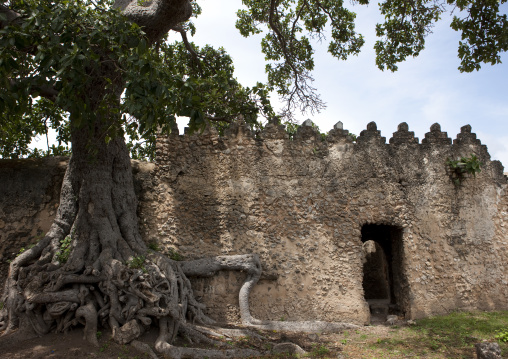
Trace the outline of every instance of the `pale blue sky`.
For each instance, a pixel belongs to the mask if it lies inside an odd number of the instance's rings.
[[[345,61],[338,61],[326,52],[327,43],[317,44],[315,58],[314,85],[327,105],[325,110],[317,114],[297,114],[300,123],[308,117],[324,132],[330,130],[337,121],[342,121],[345,129],[358,135],[370,121],[375,121],[383,136],[390,138],[400,122],[407,122],[411,131],[421,140],[432,124],[438,122],[453,140],[460,131],[460,127],[469,123],[482,142],[487,145],[492,158],[499,160],[508,168],[508,56],[505,52],[502,57],[504,63],[495,66],[485,65],[479,72],[461,73],[457,70],[459,63],[457,48],[460,36],[449,27],[449,19],[442,20],[427,39],[426,48],[418,58],[411,58],[400,65],[397,73],[379,71],[376,66],[373,45],[376,41],[375,24],[381,21],[377,5],[356,6],[352,9],[357,12],[357,30],[365,36],[366,43],[361,53]],[[203,13],[196,20],[197,34],[190,40],[201,46],[208,43],[218,47],[223,46],[232,57],[235,65],[235,75],[243,85],[250,86],[266,80],[264,57],[260,50],[260,36],[243,38],[235,27],[237,9],[242,6],[241,0],[224,0],[220,1],[202,0]],[[36,146],[45,148],[45,139],[41,138]],[[504,13],[508,13],[508,3],[502,6]],[[184,124],[180,122],[180,130],[183,131]],[[178,34],[172,34],[173,38],[178,38]]]
[[[478,72],[466,74],[458,72],[459,61],[457,54],[459,35],[449,27],[447,18],[439,23],[427,40],[426,48],[417,59],[412,58],[399,65],[399,71],[395,73],[380,71],[375,65],[375,56],[372,48],[375,41],[375,23],[382,21],[376,4],[368,7],[355,5],[354,10],[358,13],[356,29],[366,37],[366,43],[361,54],[346,61],[338,61],[326,53],[327,43],[316,45],[315,85],[328,107],[319,114],[298,115],[300,123],[308,117],[319,126],[322,131],[329,131],[338,120],[342,121],[345,128],[356,134],[365,128],[368,122],[375,121],[383,136],[390,138],[400,122],[405,121],[421,140],[432,124],[438,122],[453,140],[460,131],[460,127],[469,123],[482,142],[487,145],[492,158],[501,160],[508,168],[508,56],[503,54],[504,63],[494,66],[486,65]],[[235,28],[236,10],[241,7],[241,0],[224,0],[220,2],[205,0],[201,3],[204,13],[196,20],[197,34],[192,40],[198,45],[211,44],[217,47],[223,46],[232,57],[235,65],[235,75],[243,85],[249,86],[266,79],[264,58],[260,50],[260,37],[243,38]],[[504,13],[508,12],[508,4],[503,4]]]

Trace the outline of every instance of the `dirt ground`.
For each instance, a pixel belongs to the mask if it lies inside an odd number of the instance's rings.
[[[36,337],[29,339],[19,340],[15,334],[4,337],[0,337],[0,358],[4,359],[18,359],[37,358],[60,359],[83,359],[85,358],[108,359],[112,358],[117,359],[143,359],[148,357],[144,353],[140,353],[130,345],[119,345],[110,340],[106,337],[99,339],[100,348],[95,348],[83,339],[83,330],[78,328],[66,334],[56,334],[52,333],[41,337]]]
[[[100,335],[99,341],[100,347],[96,348],[89,345],[83,338],[82,329],[78,328],[66,334],[49,334],[42,337],[36,337],[19,341],[16,334],[5,337],[0,337],[0,358],[17,359],[39,358],[58,359],[83,359],[87,358],[106,359],[140,359],[149,358],[148,354],[138,351],[130,345],[119,345],[110,340],[108,334]],[[241,341],[232,345],[246,347],[244,346],[256,347],[262,351],[266,349],[269,343],[291,342],[297,344],[310,353],[318,351],[323,346],[330,349],[325,357],[341,358],[342,346],[340,342],[341,334],[294,334],[275,332],[258,332],[266,338],[266,342]],[[383,336],[388,333],[389,328],[382,326],[368,326],[360,330],[379,336]],[[152,347],[157,334],[156,329],[144,334],[140,339]],[[310,355],[310,357],[324,357],[321,355]],[[179,345],[188,345],[183,342]]]
[[[423,358],[427,359],[476,358],[472,346],[460,352],[453,352],[449,350],[435,350],[419,348],[413,341],[421,340],[402,326],[371,325],[339,333],[325,333],[315,334],[293,333],[285,333],[273,331],[257,331],[264,339],[251,338],[243,337],[231,343],[232,347],[254,348],[263,352],[277,343],[285,343],[290,342],[298,345],[309,353],[302,357],[311,358],[366,359]],[[66,334],[51,334],[26,340],[17,340],[15,335],[0,338],[0,359],[13,359],[43,358],[54,359],[83,359],[87,358],[102,359],[141,359],[150,358],[149,354],[137,350],[129,345],[119,345],[110,340],[108,333],[100,334],[99,342],[100,348],[93,347],[82,338],[82,328],[77,328]],[[152,347],[157,335],[157,331],[155,328],[145,334],[139,339]],[[295,358],[295,356],[282,354],[261,357],[268,359]],[[174,344],[182,346],[194,346],[182,341]],[[397,347],[387,346],[386,343],[398,343]]]

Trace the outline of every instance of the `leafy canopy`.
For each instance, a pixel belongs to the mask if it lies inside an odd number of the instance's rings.
[[[319,109],[324,105],[315,91],[311,86],[312,80],[311,72],[314,67],[311,39],[322,41],[329,35],[328,52],[337,59],[345,60],[351,55],[357,55],[364,43],[364,37],[355,31],[355,20],[356,14],[346,7],[357,4],[368,5],[370,0],[353,0],[350,4],[340,0],[242,0],[248,9],[238,11],[237,27],[244,36],[266,32],[262,42],[262,50],[267,59],[266,71],[268,75],[268,84],[273,88],[286,100],[287,105],[286,112],[291,113],[298,106],[303,110]],[[500,14],[499,6],[507,0],[385,0],[379,3],[380,12],[384,16],[385,22],[376,26],[376,32],[379,39],[375,45],[377,66],[382,70],[387,69],[396,72],[398,64],[410,56],[418,56],[425,46],[425,39],[445,11],[454,11],[458,13],[450,24],[453,29],[462,33],[462,40],[459,44],[458,54],[461,62],[458,70],[468,72],[480,69],[482,63],[500,64],[500,53],[508,50],[508,23],[506,14]]]
[[[32,136],[44,133],[48,127],[56,129],[63,144],[69,141],[68,113],[73,115],[73,126],[85,126],[101,112],[118,112],[117,120],[103,136],[105,141],[119,135],[129,134],[133,140],[147,139],[148,147],[131,144],[133,156],[152,157],[156,128],[169,133],[174,125],[176,116],[189,116],[191,130],[203,129],[209,120],[225,126],[241,113],[249,124],[257,124],[259,115],[274,116],[265,87],[260,83],[251,88],[241,86],[233,76],[234,69],[231,58],[222,50],[207,46],[201,49],[192,44],[192,55],[182,43],[170,44],[164,41],[149,45],[142,29],[110,6],[98,6],[88,2],[72,1],[49,3],[32,0],[19,0],[9,4],[21,17],[0,29],[0,132],[3,157],[16,157],[29,154],[27,147]],[[89,92],[90,88],[103,88],[107,91],[96,91],[104,96],[97,101],[95,92]],[[124,89],[118,106],[118,83]],[[108,65],[112,70],[103,74]]]
[[[349,8],[353,5],[367,5],[369,0],[359,0],[346,4],[341,0],[243,0],[244,8],[238,11],[237,27],[244,37],[263,32],[262,49],[266,59],[267,83],[248,88],[243,86],[235,79],[232,60],[223,50],[207,46],[199,48],[187,40],[187,34],[196,32],[193,22],[189,21],[171,29],[181,34],[182,41],[149,43],[140,27],[127,19],[106,1],[99,4],[92,0],[69,0],[58,2],[30,0],[0,1],[0,156],[13,157],[31,155],[27,147],[33,136],[46,133],[49,127],[57,130],[59,143],[49,153],[66,153],[69,136],[68,114],[73,113],[73,125],[84,126],[103,111],[117,112],[117,119],[104,134],[105,142],[114,136],[127,134],[135,141],[130,144],[133,157],[150,157],[153,153],[156,128],[170,133],[177,116],[189,116],[191,130],[202,130],[207,122],[213,121],[220,128],[226,127],[240,115],[253,126],[261,127],[260,117],[271,120],[291,119],[295,110],[318,111],[325,106],[312,86],[313,44],[328,40],[328,51],[341,61],[358,54],[364,43],[363,36],[355,31],[355,13]],[[506,14],[500,13],[500,7],[507,0],[385,0],[378,5],[386,21],[377,25],[376,62],[380,69],[397,70],[397,64],[410,56],[416,56],[424,49],[426,37],[444,12],[456,10],[451,27],[463,35],[457,50],[460,60],[459,70],[468,72],[480,69],[482,63],[500,64],[500,54],[508,49],[508,23]],[[268,93],[274,90],[285,100],[286,105],[281,113],[275,114],[270,104]],[[199,5],[193,1],[194,15],[200,14]],[[112,90],[90,93],[90,87]],[[109,67],[108,76],[100,76],[100,72]],[[119,102],[118,87],[123,91]]]

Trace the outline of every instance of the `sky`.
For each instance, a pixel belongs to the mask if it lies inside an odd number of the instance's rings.
[[[329,131],[337,121],[343,122],[344,128],[357,135],[372,121],[376,122],[378,130],[389,140],[399,123],[407,122],[410,130],[421,140],[432,124],[438,122],[453,140],[463,126],[469,123],[483,144],[487,145],[492,159],[501,161],[508,168],[508,54],[502,54],[502,65],[483,65],[481,70],[470,73],[460,73],[457,52],[460,35],[449,27],[450,19],[445,16],[426,40],[426,47],[417,58],[411,58],[400,64],[398,72],[381,71],[376,67],[373,47],[376,40],[375,24],[382,21],[377,4],[367,6],[354,6],[353,11],[357,12],[357,31],[364,35],[366,42],[361,53],[344,61],[337,60],[326,52],[327,43],[315,44],[315,69],[313,73],[315,80],[313,84],[327,105],[326,110],[313,114],[295,114],[300,124],[309,117],[323,132]],[[262,34],[244,39],[235,27],[237,9],[242,7],[241,0],[223,0],[219,1],[201,0],[202,14],[194,20],[197,30],[196,35],[189,39],[199,46],[210,44],[216,47],[224,47],[233,59],[235,66],[235,75],[242,85],[249,86],[266,81],[265,63],[260,44]],[[45,148],[45,138],[40,138],[38,143],[34,142],[34,146]],[[186,123],[186,119],[180,119],[179,124],[181,133]],[[508,13],[508,2],[501,6],[503,13]],[[275,93],[272,98],[274,104],[281,106]],[[169,38],[179,39],[179,35],[175,33]]]
[[[399,123],[407,122],[410,130],[421,140],[432,124],[438,122],[453,140],[463,125],[470,124],[482,143],[487,145],[492,158],[499,160],[508,167],[508,56],[505,52],[502,56],[503,63],[493,66],[484,64],[479,72],[462,73],[457,69],[460,64],[456,53],[460,35],[449,27],[450,18],[444,18],[426,39],[426,49],[416,58],[411,58],[400,64],[398,72],[381,71],[376,67],[373,46],[376,40],[374,24],[383,21],[376,4],[367,6],[354,6],[353,11],[357,12],[357,31],[364,35],[366,42],[361,53],[345,61],[339,61],[326,52],[327,43],[315,44],[315,56],[314,85],[327,105],[326,109],[316,114],[296,114],[300,123],[309,118],[324,132],[329,131],[337,121],[342,121],[346,130],[358,135],[370,121],[375,121],[382,135],[389,139]],[[232,57],[235,65],[235,75],[244,86],[252,86],[258,81],[266,81],[264,56],[261,52],[260,36],[243,38],[235,27],[236,10],[242,7],[241,0],[229,0],[215,1],[205,0],[200,2],[203,12],[195,21],[197,32],[191,40],[200,46],[210,44],[216,47],[223,46]],[[508,3],[501,7],[504,13],[508,13]]]

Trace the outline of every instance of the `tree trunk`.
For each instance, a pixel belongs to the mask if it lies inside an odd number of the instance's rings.
[[[139,233],[136,211],[137,207],[129,155],[123,137],[117,137],[106,143],[105,134],[114,123],[98,116],[91,126],[72,127],[72,154],[62,186],[60,204],[55,220],[46,236],[37,245],[23,253],[12,262],[1,300],[5,305],[0,314],[0,328],[6,335],[19,326],[22,332],[33,331],[40,336],[52,330],[65,333],[72,325],[85,325],[85,338],[98,347],[96,335],[98,325],[111,328],[113,339],[122,344],[131,342],[141,335],[154,321],[160,327],[160,335],[157,341],[157,349],[175,357],[215,356],[212,350],[202,354],[199,350],[174,347],[170,344],[179,330],[200,341],[209,339],[192,328],[187,321],[208,324],[214,322],[203,313],[204,306],[195,300],[189,281],[181,267],[185,268],[193,275],[209,275],[223,269],[244,270],[258,277],[261,271],[257,256],[234,256],[226,261],[223,256],[211,259],[204,266],[202,261],[176,262],[156,252],[148,250]],[[256,355],[251,351],[243,353],[233,350],[229,356]]]

